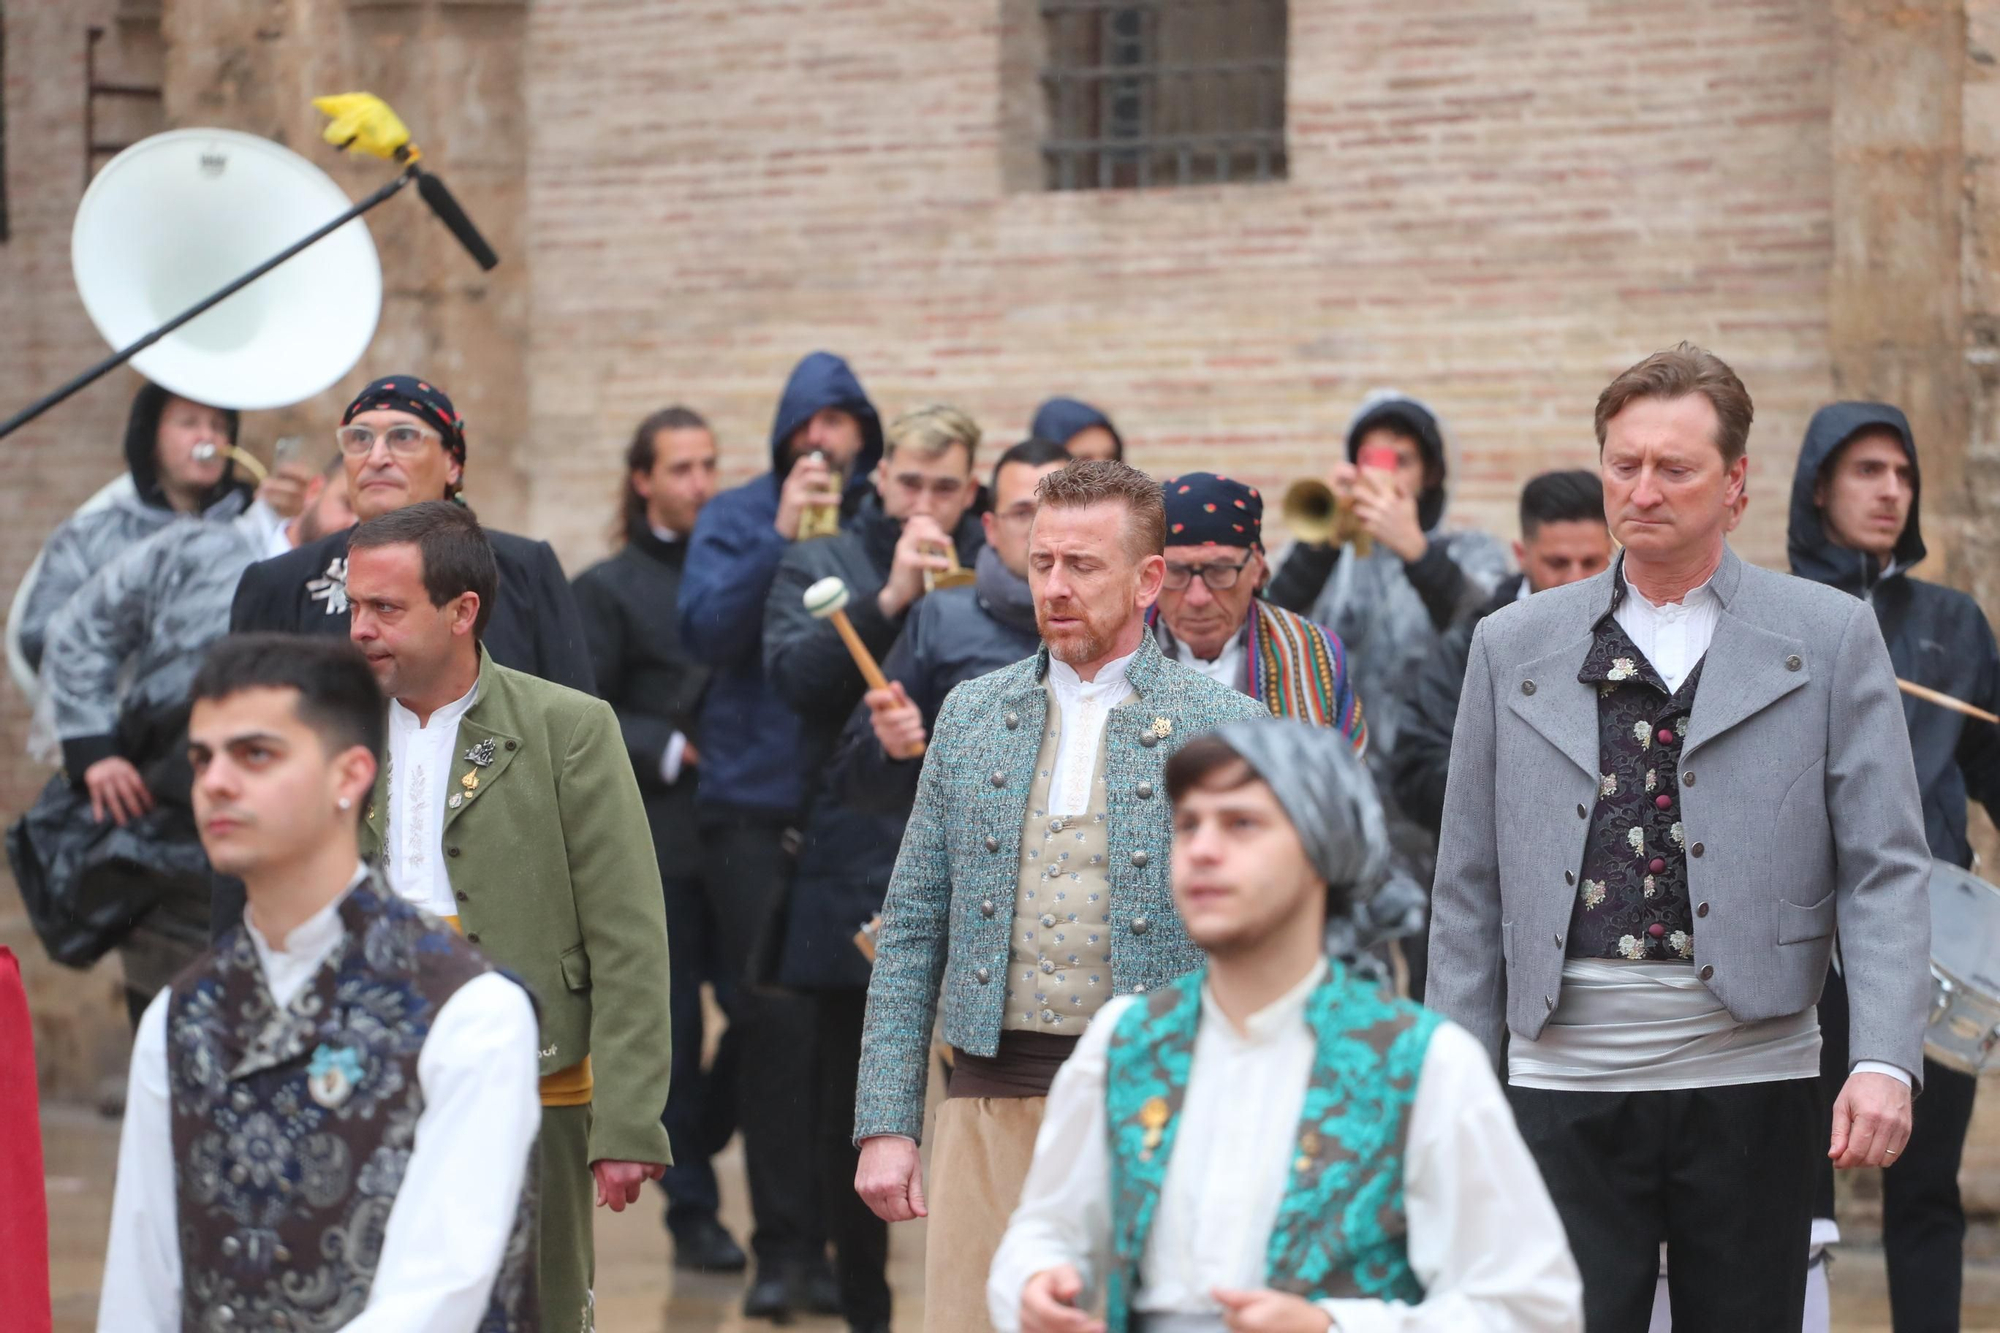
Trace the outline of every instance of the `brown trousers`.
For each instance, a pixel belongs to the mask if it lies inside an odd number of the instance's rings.
[[[985,1291],[991,1264],[1021,1193],[1044,1112],[1046,1098],[965,1098],[949,1098],[940,1103],[931,1138],[925,1278],[925,1333],[991,1333]]]

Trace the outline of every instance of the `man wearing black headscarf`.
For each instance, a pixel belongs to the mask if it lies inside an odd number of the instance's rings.
[[[338,433],[352,506],[359,523],[420,501],[460,498],[467,448],[465,422],[443,391],[413,375],[392,375],[371,383],[347,408]],[[553,549],[543,542],[486,529],[500,572],[499,593],[482,640],[498,664],[594,694],[593,670],[581,616]],[[266,631],[347,636],[350,627],[344,580],[349,532],[343,531],[251,567],[241,579],[232,609],[231,632]]]
[[[397,374],[373,381],[348,405],[337,433],[351,505],[358,523],[425,500],[459,500],[467,449],[465,421],[443,391],[413,375]],[[480,637],[497,664],[592,694],[596,691],[586,635],[574,597],[552,548],[547,543],[487,529],[500,577],[493,612]],[[350,529],[345,529],[248,568],[238,585],[231,610],[231,633],[266,631],[348,637],[351,624],[345,584]],[[218,936],[240,920],[244,902],[240,883],[219,877],[211,904],[211,931]]]

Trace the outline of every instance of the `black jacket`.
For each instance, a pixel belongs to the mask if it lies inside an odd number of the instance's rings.
[[[1440,831],[1450,760],[1452,739],[1473,633],[1480,619],[1517,600],[1524,576],[1516,575],[1504,580],[1491,599],[1468,618],[1446,630],[1435,653],[1425,661],[1413,685],[1403,727],[1391,765],[1393,792],[1405,813],[1435,836]]]
[[[845,806],[831,790],[823,772],[840,734],[867,687],[831,621],[813,618],[803,607],[803,592],[823,577],[838,576],[849,586],[848,619],[878,660],[888,653],[909,615],[886,620],[875,601],[886,580],[902,525],[883,514],[876,498],[869,496],[840,536],[795,543],[786,553],[772,581],[762,633],[765,681],[799,719],[803,741],[794,759],[807,785],[807,809],[799,860],[776,978],[783,985],[811,989],[865,989],[869,968],[852,941],[856,930],[880,910],[908,816],[865,815]],[[961,563],[972,564],[984,539],[978,522],[968,515],[953,535]]]
[[[1839,447],[1867,428],[1888,428],[1898,436],[1914,471],[1920,466],[1905,414],[1893,406],[1848,401],[1821,408],[1809,424],[1795,472],[1788,528],[1788,552],[1795,575],[1842,589],[1871,603],[1898,676],[1991,711],[2000,711],[2000,651],[1980,606],[1967,594],[1910,577],[1908,571],[1926,557],[1920,530],[1921,473],[1917,473],[1917,494],[1887,573],[1873,557],[1836,545],[1827,534],[1814,501],[1815,484]],[[1972,851],[1967,834],[1967,799],[1978,799],[1991,814],[2000,814],[2000,728],[1907,695],[1903,700],[1932,855],[1962,868],[1970,864]]]
[[[920,709],[927,732],[933,728],[946,696],[959,684],[1037,654],[1041,642],[1026,582],[1008,571],[990,547],[979,554],[977,586],[944,590],[921,600],[909,614],[902,633],[882,667],[887,678],[901,683],[911,701]],[[876,739],[869,711],[864,703],[853,711],[828,766],[828,785],[850,809],[907,820],[914,803],[922,760],[889,757]]]
[[[698,765],[684,763],[677,780],[669,787],[661,770],[673,734],[696,741],[696,720],[709,673],[680,643],[676,622],[678,593],[687,549],[685,542],[664,542],[642,524],[629,534],[624,549],[581,573],[571,585],[586,633],[597,687],[616,713],[647,809],[663,877],[688,875],[696,860],[697,834],[694,803]]]
[[[500,576],[493,612],[482,637],[486,647],[498,664],[589,693],[596,693],[583,623],[558,560],[547,543],[487,529]],[[350,620],[343,586],[350,528],[247,568],[232,600],[231,632],[258,631],[347,636]]]

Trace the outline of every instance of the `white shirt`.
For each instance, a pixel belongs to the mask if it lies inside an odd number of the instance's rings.
[[[1613,615],[1615,620],[1654,667],[1670,691],[1676,691],[1709,649],[1718,624],[1722,605],[1711,588],[1712,578],[1688,591],[1680,602],[1655,605],[1646,599],[1620,570],[1626,591]],[[1911,1073],[1879,1061],[1856,1062],[1852,1071],[1888,1074],[1908,1086],[1913,1082]]]
[[[1048,679],[1061,721],[1055,767],[1051,778],[1048,813],[1054,817],[1086,814],[1099,750],[1109,711],[1134,693],[1125,676],[1133,653],[1100,665],[1093,682],[1084,682],[1073,667],[1051,657]]]
[[[670,786],[675,784],[681,776],[688,741],[684,734],[677,730],[671,735],[662,755],[660,771],[663,782]],[[682,535],[670,529],[648,524],[652,534],[663,543],[677,543],[683,540]]]
[[[1173,640],[1174,654],[1177,660],[1233,691],[1240,690],[1244,649],[1242,636],[1238,633],[1231,635],[1216,658],[1209,660],[1198,658],[1188,645],[1177,638]]]
[[[389,705],[389,807],[386,837],[390,854],[388,881],[400,896],[438,916],[458,915],[442,856],[442,828],[449,800],[459,723],[478,696],[477,680],[465,696],[434,711],[427,725],[419,723],[415,714],[393,699]]]
[[[1403,1172],[1410,1262],[1427,1295],[1415,1307],[1370,1298],[1321,1301],[1339,1333],[1577,1333],[1582,1329],[1580,1280],[1562,1225],[1480,1045],[1464,1031],[1446,1022],[1429,1043],[1411,1115]],[[1268,1238],[1283,1198],[1317,1039],[1303,1020],[1307,1000],[1324,975],[1324,964],[1236,1031],[1206,993],[1175,1145],[1131,1304],[1135,1314],[1208,1316],[1222,1326],[1212,1287],[1266,1288]],[[1112,1251],[1105,1099],[1106,1050],[1124,1007],[1144,998],[1129,995],[1107,1003],[1056,1077],[1021,1200],[994,1259],[988,1286],[989,1313],[997,1333],[1018,1333],[1021,1289],[1036,1272],[1072,1264],[1090,1287],[1101,1286]]]
[[[416,1063],[424,1104],[401,1187],[386,1219],[382,1254],[364,1313],[345,1326],[345,1333],[473,1333],[486,1309],[511,1231],[540,1114],[536,1018],[524,989],[497,973],[486,973],[462,985],[439,1010]],[[182,1284],[166,1034],[169,994],[164,989],[147,1008],[134,1039],[97,1333],[180,1333]],[[273,948],[244,914],[272,998],[286,1006],[306,987],[342,935],[338,898]]]

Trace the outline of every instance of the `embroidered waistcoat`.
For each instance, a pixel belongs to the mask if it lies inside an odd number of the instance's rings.
[[[1409,1118],[1430,1038],[1441,1018],[1408,1001],[1387,998],[1334,963],[1308,1000],[1304,1016],[1317,1041],[1286,1188],[1267,1246],[1268,1286],[1312,1300],[1354,1297],[1419,1302],[1424,1292],[1407,1259],[1403,1179]],[[1113,1253],[1107,1285],[1107,1333],[1126,1333],[1147,1244],[1172,1157],[1201,1017],[1204,968],[1143,997],[1120,1015],[1108,1047],[1106,1083]]]
[[[1694,919],[1691,912],[1680,801],[1680,757],[1703,668],[1699,663],[1673,692],[1612,616],[1604,615],[1577,679],[1595,685],[1598,693],[1600,776],[1567,943],[1568,957],[1667,961],[1692,960]]]
[[[1051,701],[1029,793],[1020,846],[1020,866],[1011,933],[1003,1030],[1042,1032],[1058,1036],[1078,1036],[1111,994],[1110,896],[1104,742],[1098,744],[1084,813],[1057,817],[1048,810],[1062,724],[1060,711]]]
[[[494,967],[447,927],[401,900],[373,877],[352,890],[338,908],[344,936],[288,1007],[276,1007],[249,934],[239,925],[173,983],[167,1019],[169,1078],[183,1280],[183,1328],[191,1333],[228,1327],[308,1333],[339,1329],[362,1314],[369,1298],[389,1216],[411,1154],[424,1101],[418,1077],[419,1055],[439,1009],[462,985]],[[529,1160],[523,1197],[480,1333],[532,1333],[539,1328],[534,1282],[536,1161]]]

